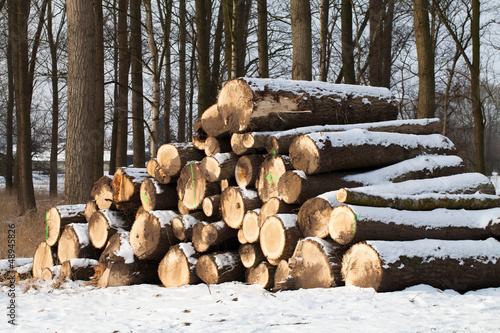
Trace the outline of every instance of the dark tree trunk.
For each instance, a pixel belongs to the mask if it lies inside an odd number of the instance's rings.
[[[352,5],[350,0],[341,0],[341,12],[342,34],[342,68],[344,80],[345,84],[356,84],[356,81],[354,67],[354,45],[352,37]]]
[[[312,81],[312,43],[311,20],[311,9],[309,0],[291,0],[290,4],[291,10],[292,35],[293,51],[292,76],[292,80],[303,80]]]
[[[265,78],[269,77],[269,69],[268,46],[268,34],[267,21],[268,23],[267,14],[267,0],[257,0],[258,24],[258,45],[259,67],[259,78]]]
[[[212,105],[211,87],[210,68],[209,59],[210,49],[211,5],[211,1],[207,0],[195,0],[196,12],[197,42],[198,50],[198,68],[199,72],[198,83],[199,88],[198,93],[198,115],[201,116],[202,112]]]
[[[104,64],[104,47],[103,14],[103,7],[102,0],[94,0],[95,39],[95,69],[96,73],[95,90],[95,127],[93,131],[93,137],[95,146],[94,157],[94,174],[93,181],[96,182],[103,176],[104,168],[104,152],[105,118]]]

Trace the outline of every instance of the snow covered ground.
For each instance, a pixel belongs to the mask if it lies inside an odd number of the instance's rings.
[[[424,285],[415,286],[399,292],[377,293],[372,289],[364,289],[353,287],[340,287],[328,289],[314,289],[271,293],[258,286],[251,286],[240,283],[228,283],[208,286],[204,284],[172,288],[166,288],[154,285],[142,285],[101,289],[89,286],[83,286],[83,282],[68,282],[58,289],[51,288],[51,282],[40,282],[35,289],[22,284],[16,287],[16,332],[145,332],[295,332],[301,330],[308,332],[497,332],[500,328],[500,288],[483,289],[462,295],[450,290],[443,291]],[[8,304],[7,287],[0,287],[0,304],[4,310]],[[0,331],[13,331],[7,316],[3,315],[0,321]]]

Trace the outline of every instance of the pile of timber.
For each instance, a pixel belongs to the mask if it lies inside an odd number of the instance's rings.
[[[438,119],[397,120],[397,104],[388,89],[313,82],[244,78],[228,81],[219,94],[218,103],[207,109],[194,125],[192,142],[163,144],[144,168],[121,167],[111,176],[104,176],[96,183],[86,204],[54,207],[47,213],[47,238],[36,249],[33,265],[33,277],[89,280],[101,287],[161,282],[166,288],[198,283],[216,284],[231,281],[244,281],[273,290],[287,290],[348,285],[373,288],[378,291],[398,290],[419,283],[461,291],[500,286],[500,199],[489,179],[481,174],[468,172],[450,140],[439,134],[441,125]]]

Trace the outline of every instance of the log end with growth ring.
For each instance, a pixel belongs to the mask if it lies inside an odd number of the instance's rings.
[[[359,243],[352,246],[346,253],[343,258],[341,271],[343,280],[345,281],[346,286],[355,286],[365,288],[373,288],[377,291],[382,281],[382,274],[383,274],[381,262],[377,252],[370,246],[364,243]]]
[[[158,267],[158,274],[160,279],[162,283],[165,287],[178,287],[189,284],[191,279],[190,264],[184,252],[180,248],[179,246],[173,246],[167,253],[161,261]],[[194,252],[194,249],[191,250]]]
[[[202,171],[204,176],[207,181],[211,182],[215,182],[219,181],[220,176],[221,172],[221,168],[220,164],[217,160],[217,159],[211,156],[207,156],[202,160],[200,164],[200,168]]]
[[[134,251],[134,254],[140,259],[146,258],[153,253],[156,249],[160,240],[160,230],[161,228],[157,219],[153,218],[151,214],[146,212],[139,215],[136,219],[130,231],[129,241]]]
[[[327,200],[317,197],[307,200],[301,207],[298,214],[298,224],[301,231],[305,237],[315,237],[324,238],[329,234],[328,224],[332,210],[331,206]]]
[[[89,236],[91,241],[95,248],[100,249],[104,247],[108,238],[108,230],[109,226],[108,221],[102,213],[98,211],[98,212],[94,213],[91,218],[89,222]]]
[[[347,206],[338,206],[333,209],[328,223],[329,232],[332,239],[338,243],[342,245],[348,244],[353,240],[356,233],[356,214]]]
[[[216,263],[214,259],[211,255],[202,255],[199,259],[196,265],[196,273],[204,283],[209,284],[214,284],[218,283],[219,277],[219,271]]]
[[[228,187],[222,192],[221,196],[221,200],[222,216],[224,221],[232,228],[238,229],[241,225],[246,211],[242,196],[240,190],[234,187]]]
[[[69,225],[64,228],[64,230],[61,235],[60,239],[58,243],[58,256],[60,263],[70,259],[79,258],[80,250],[81,249],[79,237],[72,226]]]
[[[46,216],[47,230],[48,236],[46,240],[47,244],[51,246],[55,245],[60,235],[61,223],[61,218],[59,213],[56,207],[52,207],[47,211]]]
[[[140,197],[142,205],[145,211],[150,211],[155,209],[156,205],[156,193],[156,189],[155,184],[154,184],[152,179],[148,178],[142,182],[140,189]]]
[[[180,171],[183,166],[177,147],[171,144],[164,144],[158,149],[157,154],[157,161],[159,166],[164,170],[167,175],[171,176],[176,175]]]
[[[259,214],[254,211],[249,211],[245,214],[241,228],[243,233],[244,238],[246,239],[248,243],[254,243],[258,241],[259,237],[260,230],[259,221]]]
[[[279,196],[278,186],[279,180],[282,175],[286,173],[286,166],[284,161],[282,157],[277,155],[268,155],[265,159],[260,168],[259,175],[256,182],[256,187],[258,191],[259,196],[263,202],[267,202],[270,198]]]
[[[319,149],[315,142],[307,136],[300,136],[295,139],[291,145],[289,150],[289,154],[291,162],[295,169],[303,171],[307,174],[313,174],[317,173],[320,166],[320,158]]]
[[[34,278],[41,278],[42,271],[46,267],[50,267],[54,266],[54,258],[50,246],[45,242],[41,242],[38,246],[35,252],[33,259],[33,265],[32,270]]]
[[[280,177],[278,185],[278,189],[279,195],[285,203],[292,204],[297,202],[302,192],[303,178],[297,173],[292,171],[288,171]]]
[[[227,129],[231,132],[240,132],[245,130],[250,122],[251,115],[254,109],[253,96],[253,91],[245,81],[241,79],[234,79],[227,82],[220,91],[217,104],[219,113],[225,124]]]
[[[260,233],[260,242],[262,251],[267,258],[272,259],[278,259],[282,256],[286,243],[286,238],[285,229],[281,220],[274,216],[272,216],[267,218],[265,222],[262,226]]]

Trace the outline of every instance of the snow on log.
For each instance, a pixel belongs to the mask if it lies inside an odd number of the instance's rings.
[[[132,223],[124,219],[120,213],[116,211],[106,210],[101,210],[94,213],[91,218],[88,224],[89,236],[93,246],[98,249],[100,249],[104,247],[109,239],[113,235],[118,231],[125,230],[130,230]]]
[[[401,290],[410,286],[420,284],[427,284],[440,289],[452,289],[461,292],[483,288],[500,286],[499,272],[500,268],[500,243],[492,238],[485,240],[432,240],[428,239],[411,241],[370,241],[353,245],[345,254],[342,263],[342,276],[345,281],[346,286],[353,286],[373,288],[377,291],[388,291]]]
[[[32,268],[33,278],[41,278],[41,275],[44,268],[54,266],[57,262],[57,251],[52,251],[51,247],[44,241],[38,244],[38,246],[34,254],[33,260],[33,264]]]
[[[238,160],[238,156],[231,152],[225,153],[215,154],[211,156],[206,157],[201,161],[200,166],[201,171],[205,178],[209,182],[216,182],[220,181],[224,179],[234,178],[235,172],[235,168]]]
[[[94,269],[98,264],[98,260],[86,258],[75,258],[64,261],[61,266],[61,271],[60,276],[62,281],[69,279],[73,281],[82,280],[89,281],[94,273]]]
[[[196,264],[200,255],[195,250],[191,243],[181,243],[171,247],[161,261],[158,267],[158,275],[162,284],[166,287],[178,287],[190,284],[196,284],[201,282],[200,278],[196,275],[195,270]]]
[[[197,161],[201,160],[204,156],[203,152],[195,148],[193,144],[189,143],[170,143],[162,145],[158,150],[156,158],[159,165],[162,168],[166,175],[173,177],[179,176],[182,169],[188,161]]]
[[[174,184],[161,184],[156,180],[152,178],[146,178],[142,183],[140,189],[140,195],[142,206],[146,211],[161,210],[169,210],[173,209],[177,207],[178,200],[176,188]]]
[[[86,204],[77,204],[75,205],[64,205],[52,207],[47,211],[46,216],[46,228],[48,236],[47,235],[46,241],[49,246],[54,246],[57,242],[65,226],[71,223],[82,223],[87,222],[84,215]]]
[[[140,205],[140,188],[143,181],[150,177],[149,176],[145,168],[130,168],[119,168],[115,173],[113,179],[113,189],[114,199],[117,204],[128,202],[138,202]]]
[[[302,288],[306,289],[311,288],[328,288],[343,285],[341,273],[341,264],[345,249],[333,241],[314,237],[308,237],[299,241],[292,256],[288,261],[292,276],[296,279],[296,283]]]
[[[230,281],[244,281],[245,275],[245,269],[241,262],[239,255],[237,251],[229,251],[227,252],[217,252],[201,256],[196,263],[196,273],[201,280],[207,284],[218,284]]]
[[[112,208],[113,204],[113,186],[112,184],[113,180],[113,176],[108,175],[104,175],[95,183],[91,191],[91,197],[95,199],[97,205],[100,210]]]
[[[258,241],[260,232],[259,219],[259,215],[260,209],[257,209],[246,212],[240,229],[243,234],[243,236],[247,243],[255,243]]]
[[[81,258],[90,258],[94,259],[99,257],[99,252],[92,245],[90,241],[88,223],[73,223],[65,226],[65,228],[61,235],[58,245],[58,249],[57,251],[59,262],[63,262],[70,259]]]
[[[278,214],[267,218],[261,228],[260,235],[260,243],[262,251],[266,258],[274,261],[275,262],[281,260],[290,258],[293,253],[298,241],[303,236],[297,224],[297,216],[294,214]]]
[[[274,278],[276,270],[276,266],[271,265],[267,262],[262,262],[255,267],[249,268],[247,276],[247,282],[250,284],[260,285],[263,289],[271,289],[274,285]]]
[[[386,88],[334,84],[330,83],[277,79],[265,79],[241,78],[228,81],[221,90],[218,99],[218,111],[225,125],[225,129],[232,133],[256,130],[279,130],[319,124],[359,123],[363,121],[372,121],[393,120],[397,118],[397,105],[396,100]]]
[[[238,186],[246,187],[247,186],[251,187],[255,186],[256,181],[259,174],[260,167],[264,161],[264,155],[244,155],[239,158],[235,168],[235,179]]]
[[[336,199],[336,191],[330,191],[332,192],[327,192],[306,201],[299,210],[297,218],[299,227],[304,237],[314,237],[325,238],[329,233],[328,227],[329,219],[333,208],[341,204]]]
[[[130,244],[132,247],[135,255],[142,260],[159,260],[164,257],[171,245],[177,244],[180,241],[174,236],[172,224],[172,220],[179,215],[175,212],[170,210],[158,210],[154,211],[144,212],[137,217],[130,231]]]
[[[265,144],[269,134],[275,132],[247,132],[245,133],[233,133],[231,136],[231,147],[234,153],[238,155],[245,155],[252,154],[261,153],[265,152]]]
[[[290,159],[295,169],[301,170],[308,174],[324,173],[341,170],[384,167],[423,154],[452,154],[454,150],[454,145],[449,139],[439,134],[423,135],[418,135],[382,132],[371,132],[361,129],[353,129],[342,132],[333,132],[327,133],[323,132],[313,133],[297,137],[290,147]]]
[[[258,177],[257,178],[255,186],[257,188],[258,194],[260,198],[263,202],[267,202],[270,198],[275,197],[279,195],[278,188],[278,183],[281,176],[288,170],[292,169],[288,156],[282,155],[283,156],[273,155],[267,155],[263,163],[261,164]]]
[[[283,154],[288,155],[290,146],[294,140],[299,136],[318,132],[339,132],[354,129],[363,129],[375,132],[389,132],[407,134],[423,135],[432,134],[438,134],[443,130],[439,118],[428,118],[426,119],[414,119],[400,120],[380,121],[376,122],[338,125],[322,125],[301,127],[279,132],[267,132],[267,137],[265,146],[268,153],[273,154]]]
[[[484,210],[471,210],[459,209],[455,210],[445,209],[439,209],[418,212],[388,208],[349,205],[334,207],[329,220],[329,233],[332,239],[338,243],[344,245],[366,240],[413,240],[426,238],[451,240],[470,239],[485,239],[492,236],[500,236],[500,208],[495,208]]]
[[[241,227],[245,213],[249,210],[252,210],[260,207],[263,204],[255,191],[240,187],[228,187],[221,193],[221,206],[223,219],[231,228],[238,229]]]
[[[218,154],[224,153],[231,152],[231,144],[229,140],[230,139],[222,138],[218,139],[214,137],[208,137],[205,141],[205,147],[204,151],[206,156],[212,156]]]
[[[241,261],[244,267],[249,268],[257,266],[261,262],[265,260],[265,257],[261,249],[260,244],[256,243],[251,244],[242,244],[239,248],[239,253]]]
[[[202,173],[199,162],[191,162],[183,167],[177,183],[177,191],[179,200],[181,200],[185,207],[191,210],[196,209],[201,206],[203,199],[207,196],[218,194],[220,191],[216,183],[208,183]]]
[[[218,194],[217,195],[209,196],[204,198],[202,203],[202,207],[204,214],[208,217],[215,217],[213,218],[218,219],[222,218],[222,214],[221,210],[220,201],[221,196],[222,195]]]

